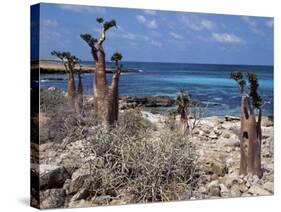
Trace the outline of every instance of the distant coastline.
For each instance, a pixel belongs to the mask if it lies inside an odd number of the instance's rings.
[[[63,65],[60,61],[49,59],[42,59],[38,60],[35,60],[31,61],[31,71],[36,71],[40,69],[40,73],[43,74],[50,74],[65,73],[65,69]],[[95,72],[95,66],[87,65],[83,65],[82,63],[81,68],[81,72],[84,73],[90,73]],[[125,72],[138,72],[138,71],[133,69],[129,69],[125,67],[122,71]],[[107,67],[106,70],[109,73],[113,73],[115,69],[110,67]]]

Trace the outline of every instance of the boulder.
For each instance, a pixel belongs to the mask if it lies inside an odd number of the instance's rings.
[[[65,197],[65,191],[62,189],[47,189],[49,190],[41,191],[40,194],[40,207],[41,209],[56,208],[64,207]]]
[[[241,195],[240,186],[237,184],[233,184],[230,190],[230,197],[240,197]]]
[[[69,187],[67,191],[67,194],[74,194],[78,192],[81,188],[83,188],[86,181],[86,179],[87,179],[91,177],[91,175],[82,175],[80,176],[79,176],[74,179],[72,179],[69,185]]]
[[[88,200],[82,199],[80,200],[74,201],[70,201],[68,205],[68,207],[75,208],[87,207],[91,207],[98,206],[98,204],[93,202],[92,200]]]
[[[77,192],[71,199],[71,202],[83,199],[86,199],[89,195],[90,193],[88,188],[83,188]]]
[[[267,190],[268,191],[273,194],[274,190],[274,186],[273,182],[267,182],[262,185],[263,189]]]
[[[210,157],[211,158],[206,158],[202,159],[202,167],[201,167],[203,171],[207,174],[211,175],[216,174],[218,176],[224,176],[227,172],[228,174],[228,169],[225,162],[221,161],[221,160]]]
[[[208,195],[211,196],[220,196],[220,185],[218,180],[216,180],[212,181],[212,182],[208,184],[207,189],[208,187]]]
[[[220,188],[220,193],[222,197],[229,197],[229,189],[223,184],[219,184]]]
[[[77,194],[76,199],[77,200],[83,198],[88,195],[90,195],[89,189],[95,190],[99,189],[102,184],[102,179],[96,177],[96,174],[88,174],[84,175],[81,175],[77,177],[71,179],[71,181],[67,190],[66,189],[66,194],[69,195]]]
[[[125,110],[126,108],[143,107],[141,106],[148,107],[170,107],[174,105],[175,101],[174,99],[168,96],[125,96],[118,98],[120,99],[122,103],[122,106]]]
[[[220,140],[220,143],[225,146],[230,147],[240,147],[240,141],[237,139],[238,140],[234,139],[224,139]]]
[[[62,188],[66,180],[70,178],[70,176],[66,169],[64,167],[52,166],[45,166],[45,168],[43,171],[41,166],[40,165],[40,189],[42,190],[54,188]]]
[[[211,139],[218,139],[218,135],[213,131],[207,136]]]
[[[254,185],[248,190],[248,194],[249,193],[255,196],[260,195],[271,195],[271,193],[263,188],[259,185]]]

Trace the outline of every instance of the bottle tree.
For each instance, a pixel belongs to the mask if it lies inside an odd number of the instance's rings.
[[[73,106],[75,105],[76,97],[76,89],[74,75],[75,66],[79,64],[79,59],[75,56],[68,52],[52,51],[51,54],[55,56],[61,60],[65,68],[65,70],[67,74],[68,86],[67,90],[68,92],[68,96],[70,99],[70,101]]]
[[[82,76],[81,77],[82,68],[81,63],[77,72],[78,77],[78,81],[77,96],[77,103],[76,101],[77,106],[76,106],[78,111],[78,113],[79,111],[80,113],[83,106],[83,91]]]
[[[187,135],[185,134],[189,133],[189,127],[187,109],[191,99],[189,93],[185,92],[186,91],[181,90],[176,97],[176,101],[175,102],[177,106],[177,110],[180,115],[180,131],[182,135]]]
[[[112,55],[111,60],[111,61],[115,62],[115,67],[116,69],[114,73],[113,74],[112,79],[112,83],[110,89],[112,97],[112,103],[111,103],[113,107],[113,120],[116,121],[118,120],[119,104],[119,91],[118,87],[119,83],[119,78],[121,73],[122,67],[119,63],[120,60],[122,60],[122,54],[118,52],[116,52]]]
[[[262,137],[261,124],[262,112],[261,110],[262,100],[258,93],[258,88],[259,86],[257,77],[255,73],[251,72],[247,73],[247,83],[245,79],[244,81],[244,76],[242,72],[233,72],[230,74],[230,78],[235,80],[238,84],[241,96],[241,115],[240,138],[240,175],[256,175],[260,178],[262,176],[261,161],[261,141]]]
[[[91,49],[91,53],[96,66],[94,74],[94,87],[93,85],[94,93],[94,109],[98,119],[104,126],[109,126],[114,124],[118,118],[118,84],[119,78],[121,71],[121,67],[118,62],[118,61],[122,59],[122,55],[119,53],[114,54],[111,59],[115,62],[116,66],[116,70],[113,74],[111,84],[107,83],[106,72],[106,68],[105,59],[106,55],[103,48],[103,44],[106,38],[106,32],[113,27],[116,27],[116,23],[115,20],[108,21],[104,21],[104,19],[99,17],[95,20],[101,25],[101,34],[99,39],[96,38],[89,34],[81,34],[81,38],[86,42]]]

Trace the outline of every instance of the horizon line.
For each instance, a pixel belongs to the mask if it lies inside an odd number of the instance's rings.
[[[121,63],[124,62],[137,62],[142,63],[140,62],[147,63],[159,63],[176,64],[186,64],[203,65],[233,65],[250,66],[270,66],[274,67],[274,64],[243,64],[236,63],[238,64],[224,63],[210,63],[188,62],[170,62],[152,61],[143,61],[127,60],[123,60],[125,61],[121,61]],[[31,59],[31,61],[42,60],[60,61],[59,59],[53,58],[41,58],[39,59]],[[92,59],[88,60],[80,59],[81,62],[94,62]],[[108,63],[112,63],[112,61],[105,61]]]

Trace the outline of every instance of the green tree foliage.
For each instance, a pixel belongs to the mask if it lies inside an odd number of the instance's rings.
[[[259,84],[258,81],[256,74],[253,72],[247,72],[247,78],[248,84],[247,84],[245,79],[244,78],[244,74],[241,72],[231,72],[230,77],[230,78],[235,80],[238,84],[241,93],[242,95],[245,91],[250,98],[251,96],[252,103],[255,108],[260,108],[262,104],[262,99],[258,93]],[[247,85],[248,85],[248,89],[246,92],[245,87]]]
[[[176,97],[176,101],[175,102],[177,106],[177,110],[180,114],[182,112],[180,111],[186,110],[187,107],[191,100],[191,97],[189,93],[183,90],[181,90]]]

